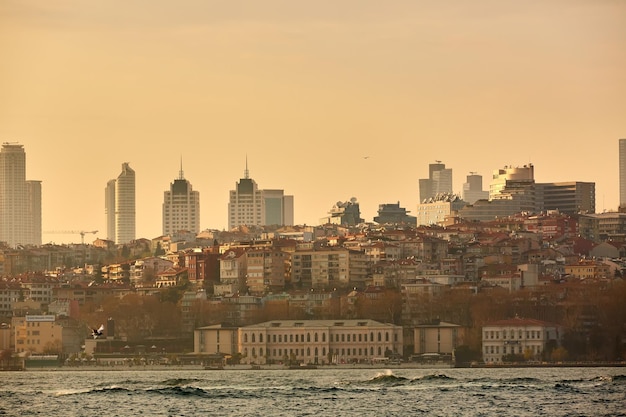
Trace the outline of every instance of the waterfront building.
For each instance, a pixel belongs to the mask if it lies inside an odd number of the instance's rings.
[[[201,327],[194,330],[194,355],[211,354],[221,354],[231,356],[237,355],[238,349],[238,327],[228,327],[218,324],[214,325]]]
[[[0,241],[6,242],[10,246],[14,247],[18,245],[41,245],[42,232],[41,227],[41,181],[26,181],[26,155],[22,144],[4,142],[0,154]]]
[[[482,350],[484,362],[488,364],[501,363],[506,355],[521,355],[526,359],[540,360],[548,347],[560,347],[563,335],[562,326],[538,320],[515,317],[516,318],[495,321],[482,326]]]
[[[172,236],[176,233],[182,231],[191,231],[194,235],[200,232],[200,197],[198,191],[194,191],[190,182],[184,178],[184,175],[181,162],[179,177],[170,184],[170,189],[164,192],[164,201],[162,207],[162,225],[163,235],[168,236]]]
[[[356,363],[360,362],[367,363],[391,356],[403,356],[403,331],[401,326],[365,319],[355,320],[277,320],[260,323],[239,328],[238,341],[238,351],[242,356],[242,363],[255,364],[281,363],[300,364]]]
[[[452,356],[456,348],[464,343],[464,333],[463,328],[459,325],[442,321],[437,319],[429,323],[418,325],[414,327],[414,354],[422,354],[435,353],[441,355],[448,355]]]
[[[14,345],[16,353],[28,352],[42,354],[47,349],[53,348],[61,354],[63,338],[63,326],[57,323],[54,315],[27,315],[22,317],[13,317],[11,324],[14,330]]]
[[[125,244],[130,242],[135,239],[136,229],[136,208],[135,185],[135,171],[130,167],[128,162],[122,163],[122,171],[116,179],[109,180],[105,189],[105,211],[107,226],[107,239],[113,241],[117,244]]]
[[[429,164],[429,177],[425,179],[419,179],[419,191],[420,201],[423,201],[429,198],[436,196],[437,194],[446,193],[450,194],[453,193],[452,169],[448,168],[440,161],[437,161],[433,164]]]

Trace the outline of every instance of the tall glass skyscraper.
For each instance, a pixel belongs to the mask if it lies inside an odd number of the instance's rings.
[[[41,245],[41,181],[26,181],[26,156],[23,145],[15,143],[3,143],[0,153],[0,240],[12,246],[21,245]]]
[[[122,166],[122,171],[116,179],[108,181],[105,190],[105,210],[107,226],[107,239],[113,241],[117,244],[123,244],[128,243],[136,238],[136,215],[135,192],[135,172],[126,161]]]
[[[620,139],[619,142],[619,204],[620,208],[626,207],[626,139]]]

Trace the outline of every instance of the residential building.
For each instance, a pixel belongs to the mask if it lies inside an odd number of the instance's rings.
[[[246,287],[247,260],[245,250],[240,248],[233,248],[224,252],[220,258],[220,284],[216,284],[214,287],[214,291],[215,295],[222,295],[235,294],[245,291]]]
[[[298,249],[292,254],[291,277],[291,282],[298,287],[303,288],[324,288],[347,287],[350,281],[350,250],[342,247],[326,247],[317,249]]]
[[[195,234],[199,233],[200,229],[200,199],[198,191],[194,191],[190,182],[184,178],[184,174],[181,163],[179,177],[170,184],[170,189],[164,192],[164,201],[162,207],[162,221],[163,235],[167,236],[171,236],[180,231],[189,231]]]
[[[489,192],[483,189],[483,185],[482,176],[472,171],[466,178],[466,183],[463,184],[463,188],[462,199],[469,204],[474,204],[478,200],[485,200],[489,198]]]
[[[580,236],[593,241],[616,240],[623,240],[626,236],[626,213],[620,212],[604,212],[606,213],[586,214],[578,216],[578,225]]]
[[[445,168],[445,164],[441,163],[441,161],[437,161],[433,164],[429,164],[429,177],[426,179],[419,179],[419,190],[420,202],[424,201],[430,198],[434,197],[438,194],[445,193],[449,194],[453,193],[452,169],[448,168]]]
[[[289,255],[278,248],[274,247],[270,248],[265,248],[251,249],[246,252],[247,273],[246,274],[246,285],[250,293],[255,294],[264,294],[270,292],[276,292],[284,290],[285,284],[285,269],[286,259]]]
[[[538,320],[516,317],[515,318],[496,321],[487,324],[482,327],[482,350],[484,362],[490,364],[503,362],[503,358],[508,355],[523,355],[525,359],[540,360],[547,350],[560,346],[563,335],[562,326]]]
[[[382,358],[403,354],[403,334],[401,326],[366,319],[356,320],[276,320],[240,327],[238,338],[238,350],[242,355],[242,362],[250,364],[285,363],[293,363],[309,364],[370,362]]]
[[[136,232],[136,207],[135,184],[135,171],[130,167],[128,162],[122,163],[122,171],[116,179],[108,181],[105,190],[105,210],[107,225],[107,239],[113,241],[117,244],[125,244],[134,241]]]
[[[583,259],[575,264],[568,264],[564,265],[564,274],[569,277],[583,280],[588,279],[604,279],[613,277],[610,271],[610,266],[602,262],[591,259]]]
[[[22,144],[4,142],[0,151],[0,241],[4,242],[13,247],[20,245],[41,245],[41,181],[26,181],[26,155]]]
[[[249,177],[249,173],[246,160],[246,168],[244,172],[244,177],[237,182],[235,190],[231,190],[229,195],[228,212],[228,226],[230,230],[240,226],[262,226],[271,225],[282,226],[293,225],[294,221],[294,200],[293,196],[284,195],[284,191],[275,189],[265,190],[259,190],[255,181]]]

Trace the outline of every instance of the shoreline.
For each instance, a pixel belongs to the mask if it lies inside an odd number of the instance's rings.
[[[457,369],[509,369],[532,368],[579,368],[588,367],[592,368],[605,367],[626,367],[626,362],[588,362],[558,363],[526,364],[475,364],[464,366],[455,366],[451,364],[412,364],[408,363],[400,364],[355,364],[321,365],[313,367],[306,367],[296,368],[283,365],[227,365],[221,368],[206,367],[202,365],[149,365],[117,366],[96,365],[74,366],[53,366],[27,367],[20,369],[1,369],[0,371],[14,372],[25,371],[41,371],[45,372],[68,371],[99,371],[104,372],[127,371],[182,371],[186,370],[211,372],[220,371],[247,371],[252,372],[273,370],[278,371],[297,371],[346,369],[396,370],[415,369],[434,370]]]

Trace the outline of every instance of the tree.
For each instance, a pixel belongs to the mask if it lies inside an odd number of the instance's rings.
[[[550,359],[555,362],[562,362],[568,359],[568,352],[564,347],[560,346],[555,349],[551,352]]]
[[[160,242],[157,242],[157,245],[154,252],[154,256],[160,256],[165,255],[166,252],[165,251],[162,247]]]

